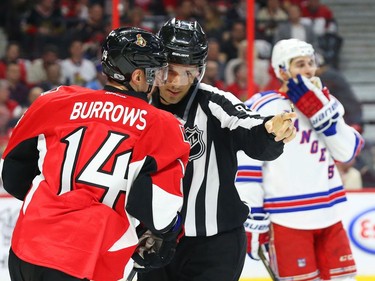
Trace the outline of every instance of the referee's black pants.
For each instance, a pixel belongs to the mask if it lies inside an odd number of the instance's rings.
[[[22,260],[16,256],[11,248],[9,254],[9,259],[8,264],[10,276],[12,281],[90,281],[87,279],[82,279],[74,277],[60,271],[50,268],[36,265],[26,262]]]
[[[175,255],[171,263],[163,268],[144,273],[138,273],[138,281],[235,281],[239,280],[243,268],[246,255],[246,235],[243,226],[231,231],[207,237],[183,237],[178,245]]]

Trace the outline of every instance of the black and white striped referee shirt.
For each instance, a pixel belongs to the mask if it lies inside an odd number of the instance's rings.
[[[184,124],[186,134],[191,146],[190,156],[183,183],[184,193],[184,205],[182,214],[185,219],[185,236],[210,236],[242,226],[249,212],[248,207],[241,201],[234,184],[237,170],[237,151],[242,150],[252,158],[266,161],[276,159],[283,151],[283,142],[275,142],[272,135],[268,134],[263,124],[266,119],[249,110],[233,95],[203,83],[200,83],[198,87],[192,87],[187,96],[180,103],[173,105],[164,105],[160,103],[158,92],[153,98],[153,103],[156,107],[171,112]]]

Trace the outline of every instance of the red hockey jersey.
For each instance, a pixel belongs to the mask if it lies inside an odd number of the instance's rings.
[[[119,90],[109,86],[96,91],[76,86],[62,86],[38,98],[25,113],[14,130],[1,161],[1,174],[5,190],[14,196],[24,201],[12,238],[12,248],[18,257],[30,263],[57,269],[76,277],[107,281],[120,279],[138,241],[135,230],[139,221],[154,232],[164,231],[170,227],[182,205],[182,192],[181,181],[189,155],[190,146],[184,137],[183,128],[171,114],[157,109],[147,103],[146,94]]]

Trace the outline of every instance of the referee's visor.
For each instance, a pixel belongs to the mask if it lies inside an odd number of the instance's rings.
[[[145,68],[145,73],[147,84],[151,85],[152,86],[162,86],[167,82],[168,70],[168,65],[163,65],[165,66],[149,68]]]
[[[204,75],[206,65],[201,66],[195,65],[169,64],[167,82],[170,83],[174,83],[182,86],[185,85],[194,84],[192,83],[200,82]]]

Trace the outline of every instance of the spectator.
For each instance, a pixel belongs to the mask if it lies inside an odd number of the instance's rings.
[[[218,78],[219,76],[219,65],[217,61],[211,60],[207,60],[206,68],[204,76],[202,80],[202,82],[213,86],[221,90],[225,90],[226,88],[224,81],[223,81]]]
[[[245,22],[239,21],[235,22],[234,22],[226,38],[223,38],[223,41],[221,45],[221,49],[222,53],[224,53],[226,57],[225,58],[226,62],[238,56],[239,46],[242,41],[246,39],[246,29]]]
[[[96,90],[102,89],[107,82],[107,78],[105,74],[102,72],[102,68],[101,64],[96,66],[97,74],[96,79],[93,80],[87,83],[86,83],[85,87]]]
[[[302,7],[302,15],[303,19],[312,25],[314,31],[317,36],[319,51],[323,56],[327,63],[337,69],[339,68],[339,57],[343,42],[343,38],[339,35],[337,23],[331,10],[327,5],[321,4],[320,0],[307,0],[305,4]]]
[[[8,110],[9,116],[9,122],[11,122],[11,120],[18,120],[21,116],[23,113],[23,108],[14,100],[10,98],[10,90],[9,88],[10,86],[7,80],[1,79],[0,82],[0,104],[4,106]]]
[[[52,64],[59,63],[59,51],[57,46],[53,45],[47,45],[43,47],[41,58],[38,58],[31,62],[31,63],[28,70],[28,83],[32,85],[35,85],[47,80],[47,71],[48,67]]]
[[[18,103],[23,107],[26,107],[28,104],[27,98],[29,90],[28,86],[21,80],[21,69],[19,64],[15,63],[11,62],[13,63],[9,63],[6,72],[6,80],[7,80],[9,84],[10,94],[10,98]]]
[[[194,13],[193,5],[192,1],[188,0],[182,0],[180,1],[179,1],[175,11],[175,17],[182,20],[190,20],[194,19],[194,16],[193,11]]]
[[[307,0],[281,0],[281,4],[284,10],[286,10],[292,5],[296,5],[301,8]]]
[[[203,25],[204,28],[207,36],[207,38],[214,38],[219,41],[223,40],[222,39],[222,34],[224,27],[224,21],[216,5],[206,4],[203,9],[204,13],[203,14],[204,18],[202,19]]]
[[[269,60],[271,49],[271,44],[264,40],[255,39],[254,50],[253,48],[254,53],[253,68],[254,68],[253,75],[253,79],[247,79],[253,83],[252,93],[248,93],[244,96],[247,98],[257,91],[265,89],[268,85],[271,78],[269,74],[268,69],[270,65]],[[247,86],[240,86],[236,81],[235,73],[234,69],[238,64],[243,63],[247,64],[247,52],[248,54],[247,46],[248,48],[247,40],[243,40],[239,45],[238,50],[238,56],[235,58],[228,61],[226,65],[225,72],[225,82],[227,86],[232,85],[233,89],[236,93],[240,92],[244,92],[245,88],[249,90]],[[239,89],[243,87],[240,91]]]
[[[36,86],[32,88],[31,88],[29,92],[28,99],[29,103],[29,107],[38,97],[40,97],[43,92],[46,92],[40,87]]]
[[[248,85],[249,80],[248,78],[247,63],[245,62],[238,62],[233,68],[234,77],[234,81],[230,84],[229,84],[226,89],[229,93],[230,92],[236,96],[239,100],[244,101],[249,98]],[[253,88],[255,93],[259,91],[259,86],[254,84]]]
[[[134,7],[127,12],[127,18],[121,17],[122,25],[125,26],[135,26],[152,32],[154,27],[146,26],[145,21],[145,12],[141,7],[135,6],[137,7]]]
[[[65,21],[67,29],[74,28],[82,21],[87,21],[89,12],[88,5],[89,0],[61,0],[59,5],[61,9],[62,15]]]
[[[242,62],[247,63],[247,48],[248,44],[246,39],[241,41],[238,45],[237,52],[237,56],[227,61],[225,69],[225,80],[226,85],[229,85],[235,82],[235,78],[234,67],[240,63]]]
[[[209,0],[191,0],[192,6],[192,17],[199,22],[205,23],[204,22],[205,17],[206,19],[206,14],[207,10],[209,12],[207,9],[208,5],[209,7],[210,5]],[[216,5],[212,5],[210,6],[215,6]]]
[[[337,31],[337,28],[333,13],[330,8],[326,5],[320,3],[320,0],[307,0],[301,7],[301,13],[304,20],[310,23],[313,27],[313,29],[316,35],[319,36],[323,35],[328,32],[332,33]]]
[[[78,40],[73,40],[70,45],[69,51],[71,55],[66,59],[61,62],[62,80],[64,84],[69,85],[79,85],[83,86],[88,82],[96,78],[96,69],[94,63],[88,59],[84,58],[84,52],[83,45],[82,41]]]
[[[282,22],[287,21],[288,17],[286,13],[282,8],[280,4],[280,0],[267,0],[267,6],[260,9],[256,16],[256,21],[257,39],[263,39],[273,44],[274,39],[273,39],[275,31],[278,25]]]
[[[43,91],[48,91],[57,87],[61,85],[62,83],[61,65],[59,63],[55,62],[48,65],[46,69],[46,79],[41,82],[37,86],[43,89]]]
[[[363,185],[363,187],[368,187],[373,188],[375,185],[375,142],[372,140],[366,140],[365,146],[357,158],[355,163],[354,166],[356,169],[360,171]]]
[[[265,49],[269,49],[269,52],[271,52],[271,45],[267,42],[263,40],[255,40],[254,48],[253,65],[254,86],[253,93],[249,93],[248,96],[249,97],[257,91],[257,86],[259,91],[265,91],[269,85],[272,79],[270,73],[269,74],[270,62],[268,52],[265,52]],[[258,55],[263,52],[265,54]]]
[[[175,16],[176,11],[178,4],[179,1],[177,0],[163,0],[163,8],[161,13],[160,11],[160,14],[165,15],[169,17]],[[161,6],[160,3],[159,6]]]
[[[273,44],[283,39],[287,39],[294,38],[304,41],[311,44],[317,48],[317,39],[315,34],[311,26],[311,25],[304,23],[301,19],[301,14],[300,7],[292,4],[287,8],[288,16],[288,21],[280,23],[276,29],[273,39],[274,39]]]
[[[326,62],[322,56],[318,54],[317,57],[318,68],[315,74],[321,79],[323,83],[330,91],[343,105],[345,109],[345,113],[344,118],[347,124],[355,128],[358,132],[362,132],[364,124],[363,117],[362,106],[356,95],[353,90],[351,85],[343,74],[338,70],[334,68]]]
[[[6,33],[5,35],[4,27],[3,29],[0,25],[0,58],[4,57],[5,53],[6,47],[8,44],[8,37]]]
[[[358,190],[362,189],[363,186],[362,181],[362,176],[359,170],[357,170],[354,166],[356,160],[355,158],[348,162],[340,162],[336,164],[342,180],[344,188],[348,190]]]
[[[246,22],[247,18],[247,0],[239,0],[235,1],[219,1],[219,3],[217,3],[218,7],[222,14],[224,18],[226,27],[227,26],[232,26],[234,23],[239,21]]]
[[[11,129],[9,128],[10,116],[8,109],[2,104],[0,104],[0,155],[2,155],[7,145],[9,140],[10,134]]]
[[[225,54],[221,51],[221,47],[220,43],[217,39],[213,38],[209,38],[208,41],[208,51],[207,60],[212,60],[218,62],[219,72],[218,76],[220,80],[224,80],[225,78],[225,74],[224,76],[226,65],[226,58]]]
[[[101,46],[106,34],[106,21],[104,13],[104,8],[98,3],[94,2],[88,6],[88,19],[80,22],[76,28],[75,27],[69,36],[72,41],[82,41],[83,45],[84,54],[85,58],[91,60],[96,58],[98,52],[100,52]]]
[[[361,133],[363,132],[364,124],[362,106],[351,85],[343,74],[329,64],[327,64],[323,57],[319,54],[317,54],[317,62],[319,66],[315,75],[319,76],[325,86],[330,89],[330,92],[343,104],[345,111],[344,118],[347,124],[351,126]],[[356,161],[351,162],[350,165],[345,163],[338,165],[341,169],[343,176],[349,180],[352,176],[357,178],[356,184],[347,183],[347,185],[353,188],[355,186],[359,187],[357,171],[361,174],[361,182],[363,178],[363,184],[360,185],[374,185],[370,183],[375,183],[375,174],[374,170],[371,166],[366,150],[368,150],[368,145],[366,145],[362,152],[357,156]],[[349,171],[349,176],[344,176],[348,173]]]
[[[23,112],[23,108],[15,101],[9,98],[10,94],[8,81],[1,79],[0,82],[0,155],[2,154],[5,148],[8,143],[9,137],[14,126],[19,119]]]
[[[336,69],[339,69],[340,59],[340,54],[343,43],[343,39],[339,34],[335,33],[326,33],[323,35],[318,37],[318,43],[319,49],[324,58],[325,62],[330,65]]]
[[[31,55],[31,58],[36,58],[41,56],[40,50],[40,46],[47,44],[53,44],[57,46],[61,46],[63,42],[62,40],[62,36],[65,30],[65,27],[61,11],[57,5],[55,0],[38,0],[36,4],[26,16],[25,22],[22,28],[25,36],[25,46],[29,46],[29,51]]]
[[[17,42],[9,42],[6,48],[4,57],[0,60],[0,79],[4,79],[6,76],[6,70],[9,63],[15,63],[19,65],[21,78],[20,76],[20,78],[25,84],[27,80],[28,69],[29,65],[29,61],[21,58],[21,47],[19,43]]]

